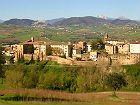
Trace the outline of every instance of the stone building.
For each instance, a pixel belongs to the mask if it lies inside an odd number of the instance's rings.
[[[42,41],[36,41],[38,42],[31,41],[33,42],[28,42],[22,43],[17,45],[15,52],[15,56],[14,60],[17,61],[19,58],[24,57],[24,59],[29,60],[33,57],[34,60],[40,59],[41,60],[45,60],[46,55],[47,57],[47,51],[46,53],[47,49],[47,45],[48,46],[50,45],[48,44],[47,43]]]
[[[74,46],[73,51],[73,55],[72,53],[73,57],[81,57],[81,50],[82,52],[81,48],[75,48]]]
[[[87,44],[87,52],[90,52],[92,49],[92,44],[93,43],[89,42]]]
[[[130,44],[130,53],[140,53],[140,42],[133,42],[131,43]]]
[[[112,39],[112,38],[108,36],[108,35],[107,33],[104,37],[104,43],[107,44],[115,45],[120,44],[125,44],[127,42],[124,40],[118,40]]]
[[[67,58],[70,54],[71,53],[72,55],[72,49],[73,47],[71,43],[56,43],[58,44],[53,43],[55,44],[50,44],[50,45],[52,49],[52,55],[63,56],[64,54]]]
[[[120,55],[122,54],[118,55],[111,55],[111,62],[114,63],[122,65],[128,65],[135,64],[139,62],[140,62],[140,54],[131,54],[131,53],[127,55]]]
[[[92,61],[97,61],[98,54],[97,51],[91,51],[90,54],[90,59],[94,60]]]
[[[114,54],[118,53],[123,54],[128,54],[130,52],[130,48],[129,43],[128,43],[124,40],[115,40],[109,37],[107,36],[109,35],[105,35],[104,40],[105,45],[105,49],[108,54]]]
[[[87,44],[84,40],[83,42],[82,41],[78,42],[76,45],[75,44],[76,48],[80,47],[82,51],[82,53],[86,53],[87,51]]]
[[[130,45],[128,44],[117,44],[118,53],[123,54],[128,54],[130,51]]]
[[[105,44],[105,49],[108,54],[115,54],[119,51],[118,50],[117,46],[109,44]]]

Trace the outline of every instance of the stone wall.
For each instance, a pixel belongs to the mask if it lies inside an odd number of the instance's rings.
[[[112,63],[118,63],[122,65],[128,65],[135,64],[139,62],[140,62],[140,54],[129,54],[127,55],[112,55],[111,57]]]
[[[67,64],[72,65],[74,63],[72,62],[74,61],[70,60],[56,56],[49,56],[45,58],[47,59],[46,60],[56,61],[57,63],[62,64]]]

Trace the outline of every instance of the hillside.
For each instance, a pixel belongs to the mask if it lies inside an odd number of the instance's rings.
[[[8,24],[22,26],[31,26],[35,21],[34,20],[26,19],[11,19],[6,21],[2,24]]]
[[[4,22],[4,21],[0,19],[0,24]]]
[[[56,19],[47,20],[45,21],[49,24],[53,24],[59,21],[61,21],[65,19],[66,18],[58,18]]]
[[[88,16],[86,17],[74,17],[62,20],[58,22],[56,22],[52,25],[61,26],[66,26],[75,25],[79,25],[94,26],[98,26],[106,24],[109,25],[123,25],[132,24],[136,24],[137,22],[132,20],[128,20],[114,19],[116,20],[108,19],[98,18],[96,17]]]
[[[112,20],[111,23],[111,24],[116,25],[121,25],[134,24],[138,24],[138,22],[131,20],[127,20],[115,19],[116,20]]]
[[[60,21],[53,24],[53,25],[62,26],[77,25],[85,25],[90,26],[95,25],[93,26],[98,25],[96,26],[106,24],[110,21],[108,20],[107,20],[99,18],[88,16],[86,17],[73,17],[66,19]]]
[[[47,27],[44,26],[45,28],[40,28],[40,26],[41,25],[35,24],[34,27],[26,27],[10,25],[0,25],[0,42],[11,42],[24,41],[28,40],[32,37],[35,37],[35,40],[39,40],[53,42],[72,42],[74,43],[80,41],[90,41],[99,38],[103,38],[106,33],[108,33],[109,36],[115,39],[125,39],[129,41],[136,41],[136,40],[140,41],[139,36],[140,38],[140,25],[135,24],[137,25],[118,26],[56,26],[51,26],[47,25]],[[42,24],[41,26],[42,27]]]

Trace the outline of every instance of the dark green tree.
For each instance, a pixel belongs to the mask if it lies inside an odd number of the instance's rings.
[[[20,57],[22,58],[19,58],[17,62],[20,63],[24,63],[25,59],[24,61],[24,56]]]
[[[102,39],[98,39],[94,41],[92,41],[92,50],[99,50],[104,49],[104,44]]]
[[[30,62],[30,64],[34,64],[35,62],[33,56],[33,54],[32,54]]]
[[[116,93],[115,92],[120,89],[123,87],[121,86],[126,86],[127,83],[126,82],[123,75],[121,73],[117,73],[113,72],[113,73],[108,74],[106,77],[105,81],[106,85],[110,87],[113,91],[113,94],[111,95],[116,95]]]
[[[4,70],[2,69],[3,65],[5,62],[5,58],[2,53],[3,49],[4,48],[0,47],[0,78],[2,78],[2,84],[3,82],[4,74]]]
[[[52,48],[50,46],[46,46],[46,55],[48,56],[52,54]]]

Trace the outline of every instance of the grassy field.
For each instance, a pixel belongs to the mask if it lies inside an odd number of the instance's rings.
[[[34,102],[36,101],[32,102],[11,102],[7,101],[9,102],[4,101],[0,101],[0,105],[106,105],[104,104],[97,104],[89,103],[85,103],[71,102]]]
[[[88,41],[93,40],[99,38],[103,38],[104,34],[107,33],[112,37],[114,38],[121,39],[134,40],[132,41],[139,40],[138,37],[140,37],[140,26],[118,26],[114,27],[108,26],[71,26],[62,27],[62,29],[58,27],[49,27],[45,29],[36,28],[26,27],[22,27],[10,25],[0,25],[0,42],[12,41],[17,40],[21,41],[25,41],[30,39],[30,37],[35,37],[35,40],[39,40],[53,42],[73,42],[82,40],[86,40]]]
[[[140,103],[139,98],[140,100],[140,93],[136,92],[117,92],[117,97],[111,96],[112,92],[100,92],[82,93],[71,93],[59,91],[42,90],[32,89],[23,89],[25,90],[19,89],[15,89],[17,90],[0,90],[0,94],[4,96],[0,96],[0,105],[139,105]],[[10,100],[11,98],[13,99],[13,95],[15,98],[15,94],[17,98],[17,96],[18,94],[18,97],[23,96],[25,97],[26,94],[26,98],[23,99],[25,100],[20,101],[22,100],[13,101],[15,100]],[[47,100],[41,100],[45,98]],[[33,100],[30,100],[31,99]]]
[[[71,102],[35,102],[37,101],[29,102],[19,102],[11,101],[13,102],[9,101],[0,101],[0,105],[106,105],[104,104],[97,104],[89,103],[85,103]]]

